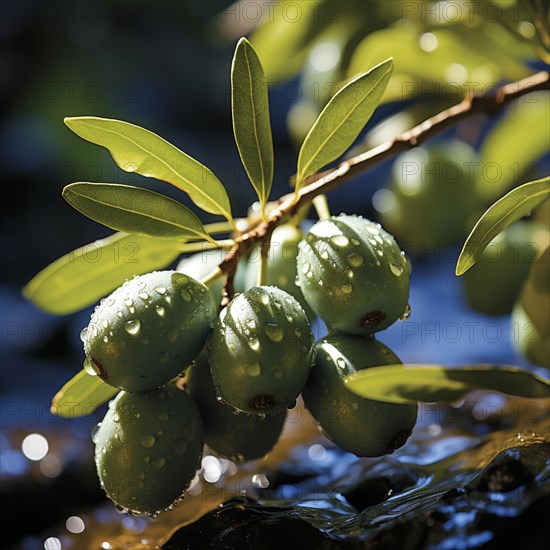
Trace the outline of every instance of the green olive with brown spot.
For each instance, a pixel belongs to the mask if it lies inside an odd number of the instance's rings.
[[[93,437],[95,444],[95,463],[101,484],[108,497],[117,505],[137,513],[154,514],[168,508],[181,497],[193,478],[200,464],[204,442],[202,422],[196,405],[188,394],[171,384],[150,391],[131,394],[123,391],[118,394]]]
[[[207,354],[204,350],[188,371],[185,387],[195,401],[199,409],[203,423],[206,444],[219,455],[237,462],[259,459],[268,453],[276,443],[282,431],[286,416],[286,410],[277,413],[263,418],[242,413],[217,400],[217,394],[209,367]]]
[[[388,454],[405,444],[415,425],[418,409],[417,405],[404,405],[380,402],[363,398],[351,392],[344,384],[344,376],[369,367],[401,363],[398,357],[386,346],[375,339],[339,334],[322,339],[315,344],[317,358],[303,393],[304,403],[325,434],[336,444],[343,449],[359,456],[375,457]]]
[[[176,271],[159,271],[140,276],[128,281],[101,302],[93,313],[84,338],[85,352],[97,374],[107,383],[127,391],[144,391],[163,385],[176,376],[196,357],[203,347],[217,313],[216,306],[206,286],[188,276]]]
[[[209,361],[215,386],[222,399],[234,408],[249,414],[277,414],[284,410],[295,401],[306,382],[313,358],[313,338],[307,317],[302,307],[290,294],[276,287],[261,286],[253,288],[236,296],[221,313],[214,327],[209,345]]]
[[[314,311],[333,329],[350,334],[367,335],[387,328],[399,318],[407,314],[408,306],[410,269],[407,259],[392,236],[379,225],[359,216],[342,214],[321,220],[314,225],[300,244],[300,250],[297,261],[297,268],[300,287],[307,301]]]

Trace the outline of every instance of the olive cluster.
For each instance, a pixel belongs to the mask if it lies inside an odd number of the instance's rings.
[[[317,222],[305,236],[295,226],[283,225],[274,230],[265,286],[255,286],[258,269],[251,254],[239,263],[237,272],[239,292],[218,315],[219,288],[208,288],[197,280],[216,265],[205,256],[197,255],[181,262],[176,270],[150,273],[128,281],[97,305],[83,337],[86,361],[100,378],[121,390],[94,434],[96,467],[103,489],[117,505],[135,512],[152,514],[168,508],[183,495],[197,471],[205,442],[218,455],[237,461],[258,459],[268,453],[280,437],[288,409],[294,406],[300,393],[320,428],[339,446],[360,456],[380,456],[404,444],[416,421],[416,407],[374,402],[352,394],[343,384],[344,375],[370,366],[396,363],[400,360],[372,335],[408,313],[409,264],[393,238],[378,225],[357,216],[341,215]],[[330,335],[315,343],[310,324],[317,314],[329,325]],[[183,375],[183,385],[175,383]]]

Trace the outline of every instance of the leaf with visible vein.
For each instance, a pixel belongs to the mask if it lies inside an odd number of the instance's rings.
[[[323,110],[304,140],[299,153],[296,181],[296,189],[300,187],[306,177],[319,170],[343,154],[354,142],[376,109],[389,82],[393,67],[393,59],[388,59],[373,68],[369,71],[355,78],[335,94]]]
[[[118,389],[111,386],[106,383],[97,376],[91,376],[83,369],[63,386],[52,399],[51,410],[52,414],[65,418],[72,418],[85,416],[90,414],[118,393]]]
[[[168,182],[187,193],[196,205],[209,213],[222,215],[232,222],[230,202],[226,191],[223,185],[211,170],[154,133],[135,125],[123,121],[94,117],[70,117],[63,120],[71,130],[84,139],[108,149],[114,160],[121,169]]]
[[[268,199],[273,179],[274,162],[273,157],[273,148],[266,78],[258,56],[248,41],[243,37],[237,45],[233,59],[231,76],[232,90],[232,116],[235,139],[243,165],[260,201],[263,212]]]
[[[41,309],[49,313],[60,315],[73,313],[96,302],[107,295],[132,276],[147,273],[156,269],[161,269],[172,263],[181,254],[182,242],[121,233],[116,233],[108,237],[86,245],[66,254],[49,265],[36,275],[23,289],[23,295]]]
[[[77,182],[65,187],[62,194],[66,201],[78,211],[95,221],[115,230],[155,237],[188,239],[200,237],[209,240],[213,240],[206,231],[201,221],[192,211],[182,204],[168,197],[146,189],[127,185],[98,183]]]
[[[470,365],[457,368],[450,368],[437,365],[400,365],[379,366],[361,370],[345,377],[346,387],[356,394],[369,399],[392,403],[441,402],[450,402],[460,399],[470,391],[479,390],[493,391],[526,398],[550,398],[550,386],[549,382],[530,372],[519,367],[503,365]]]
[[[537,206],[547,199],[550,193],[550,176],[542,179],[527,183],[515,188],[491,206],[480,218],[467,238],[457,261],[456,275],[460,276],[469,270],[481,256],[486,247],[494,237],[513,223],[529,213]]]

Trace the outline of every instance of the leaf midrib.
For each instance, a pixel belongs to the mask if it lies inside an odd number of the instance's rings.
[[[261,197],[262,206],[265,202],[266,196],[265,197],[266,191],[265,176],[263,162],[263,157],[258,138],[257,124],[256,119],[256,111],[254,99],[252,76],[247,51],[247,47],[245,44],[244,53],[247,70],[249,77],[250,100],[252,112],[252,117],[254,132],[254,136],[260,163],[261,179],[261,190],[262,198]]]

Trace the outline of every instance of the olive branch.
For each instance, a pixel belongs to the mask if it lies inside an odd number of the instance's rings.
[[[268,242],[273,230],[281,223],[296,214],[303,206],[312,202],[314,198],[340,187],[350,180],[366,172],[378,164],[389,158],[418,146],[427,140],[466,119],[480,114],[494,117],[509,105],[520,98],[537,91],[550,90],[550,71],[542,71],[515,82],[509,83],[483,94],[470,94],[458,103],[425,120],[411,129],[372,149],[340,163],[337,167],[311,174],[304,180],[304,186],[295,192],[286,194],[275,201],[266,218],[240,234],[235,239],[223,242],[223,247],[231,247],[225,258],[219,265],[205,280],[209,281],[222,276],[226,277],[220,306],[224,307],[234,296],[233,281],[239,260],[253,244]],[[262,254],[266,256],[268,247],[262,245]]]

